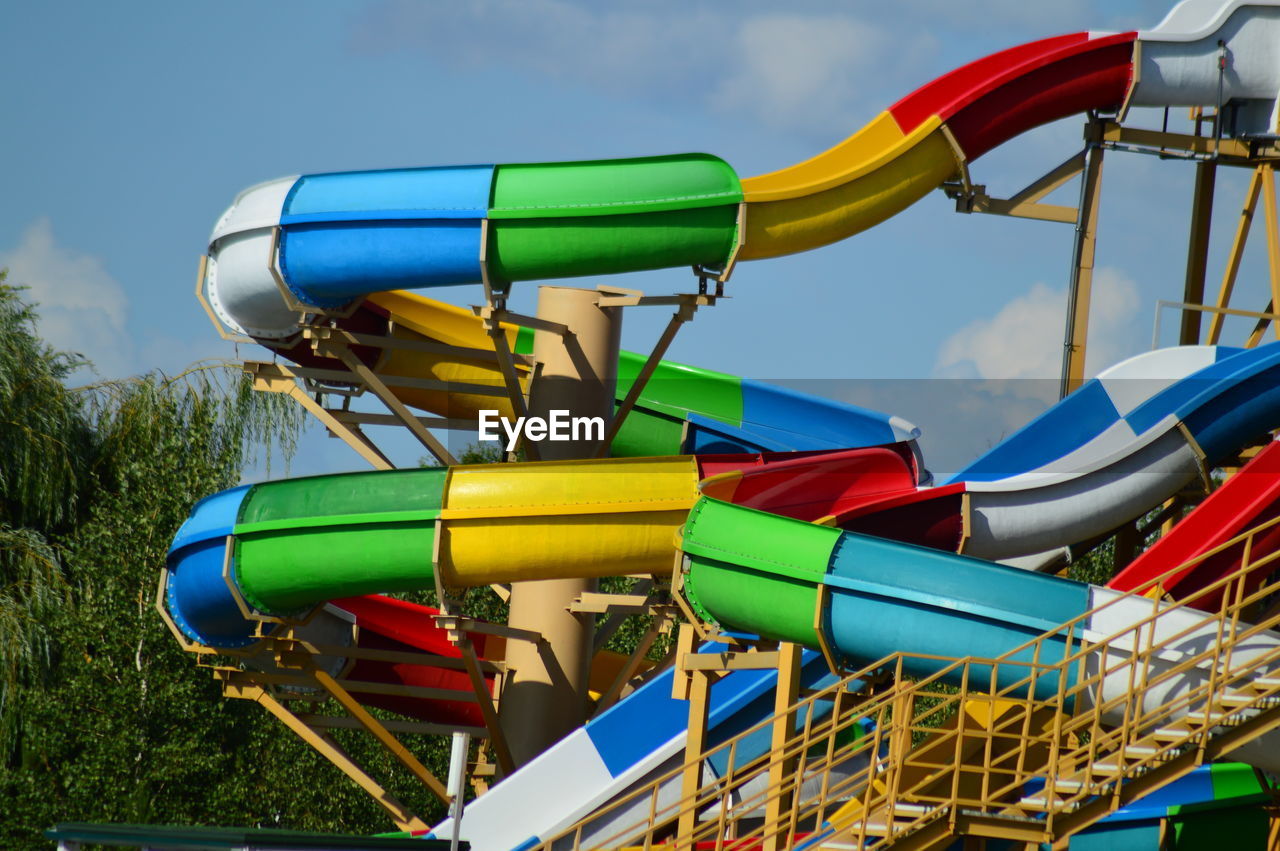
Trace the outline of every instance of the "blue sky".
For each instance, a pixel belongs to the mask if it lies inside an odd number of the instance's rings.
[[[183,3],[51,1],[0,5],[0,108],[7,130],[0,139],[0,263],[44,305],[44,333],[58,346],[82,350],[110,377],[158,368],[172,373],[195,359],[235,354],[212,330],[192,295],[197,262],[212,224],[238,190],[261,180],[299,172],[436,164],[617,157],[687,151],[717,153],[745,177],[799,161],[842,139],[908,91],[957,65],[1012,44],[1063,32],[1154,26],[1168,9],[1167,1],[1025,3],[1021,0],[861,2],[573,2],[569,0],[400,0]],[[937,192],[907,212],[846,242],[803,255],[742,265],[730,285],[733,299],[699,316],[670,351],[672,358],[760,379],[1056,377],[1071,239],[1069,226],[959,214]],[[1095,292],[1094,369],[1149,347],[1156,299],[1180,299],[1192,168],[1136,155],[1112,154],[1107,161]],[[1078,149],[1081,122],[1073,119],[1032,132],[977,161],[973,176],[996,193],[1013,192]],[[1211,276],[1219,273],[1246,175],[1222,173]],[[294,469],[315,470],[359,466],[342,447],[315,438]],[[1264,264],[1256,244],[1242,273],[1239,305],[1260,309],[1265,301]],[[667,319],[662,310],[628,314],[623,344],[643,350]],[[688,287],[683,273],[669,270],[613,280],[659,293]],[[1032,409],[1013,403],[985,428],[1006,432]],[[927,431],[956,427],[927,408],[913,415]],[[463,305],[479,300],[478,292],[460,287],[431,294]],[[514,306],[532,311],[536,286],[523,285]]]

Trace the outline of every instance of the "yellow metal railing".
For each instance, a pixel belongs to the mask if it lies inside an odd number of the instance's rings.
[[[795,718],[796,731],[780,749],[757,745],[776,721],[770,717],[597,811],[553,840],[558,848],[649,848],[657,844],[722,851],[820,847],[828,842],[856,847],[935,847],[962,833],[1036,842],[1054,841],[1083,828],[1119,807],[1280,726],[1280,636],[1269,631],[1280,624],[1280,552],[1254,557],[1254,540],[1280,523],[1277,517],[995,659],[935,657],[900,653],[886,657],[801,700],[786,712]],[[1165,581],[1219,554],[1239,559],[1241,567],[1172,605],[1156,599]],[[704,782],[694,795],[680,795],[680,777],[692,761],[699,765]],[[1111,616],[1125,624],[1108,634],[1094,631]],[[767,783],[770,767],[786,766],[782,782]],[[908,674],[927,663],[934,673],[914,680]]]

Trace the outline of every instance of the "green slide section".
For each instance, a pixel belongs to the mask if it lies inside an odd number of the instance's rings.
[[[741,424],[743,417],[742,380],[736,376],[662,360],[645,388],[637,408],[624,422],[612,446],[614,455],[632,457],[679,453],[685,417],[693,410],[735,426]],[[619,404],[630,390],[645,361],[645,356],[624,351],[620,356],[616,394]]]
[[[282,614],[308,610],[316,601],[360,594],[371,582],[388,593],[418,589],[431,569],[436,519],[440,512],[447,469],[436,468],[357,473],[277,481],[256,485],[245,495],[235,527],[236,580],[246,601],[261,611]]]
[[[692,410],[735,427],[742,423],[744,411],[742,381],[738,376],[664,360],[660,361],[644,390],[636,407],[624,422],[612,445],[614,457],[639,457],[680,454],[685,419]],[[647,356],[623,350],[620,354],[615,398],[619,405],[630,390],[644,365]],[[533,354],[534,329],[521,326],[518,332],[514,349],[516,354]]]
[[[793,520],[704,498],[695,505],[685,526],[683,548],[691,563],[687,581],[688,596],[704,618],[734,624],[734,628],[812,647],[821,646],[814,628],[818,586],[822,584],[826,566],[841,535],[838,529],[797,523]]]
[[[691,265],[720,266],[727,261],[737,243],[738,208],[743,198],[739,180],[730,166],[718,158],[702,153],[637,159],[505,165],[496,167],[490,211],[489,270],[500,281],[528,280],[617,273]]]

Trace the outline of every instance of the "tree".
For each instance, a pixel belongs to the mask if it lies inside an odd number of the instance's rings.
[[[288,449],[301,424],[298,409],[283,398],[255,393],[231,365],[205,363],[172,379],[156,373],[69,389],[65,383],[85,360],[54,350],[37,337],[35,312],[16,288],[0,285],[0,619],[2,694],[0,738],[0,847],[46,847],[39,832],[57,821],[84,820],[290,826],[304,829],[370,831],[386,828],[387,822],[374,804],[254,705],[223,699],[214,684],[178,647],[150,606],[167,546],[195,499],[237,483],[249,447],[276,442]],[[333,775],[333,785],[313,781]]]
[[[95,458],[91,429],[82,397],[66,387],[63,381],[84,362],[76,356],[54,351],[37,337],[33,307],[22,301],[19,290],[5,284],[5,272],[0,269],[0,744],[15,742],[13,695],[21,683],[35,681],[49,673],[55,650],[45,623],[53,610],[68,600],[68,587],[53,541],[74,529]]]

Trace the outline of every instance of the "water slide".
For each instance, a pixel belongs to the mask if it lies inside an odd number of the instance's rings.
[[[1242,566],[1243,544],[1209,553],[1244,532],[1280,516],[1280,443],[1270,443],[1233,476],[1228,479],[1170,531],[1121,571],[1108,583],[1108,587],[1123,591],[1132,590],[1204,555],[1198,563],[1161,580],[1159,591],[1179,599],[1188,598]],[[1273,553],[1280,544],[1280,526],[1274,526],[1255,536],[1250,546],[1250,555],[1253,560]],[[1213,593],[1199,595],[1193,605],[1210,610],[1219,604],[1220,595]]]
[[[1080,33],[1037,41],[984,57],[945,75],[903,98],[845,141],[805,162],[741,181],[728,163],[706,153],[562,163],[491,164],[320,174],[274,180],[242,192],[212,231],[206,286],[210,301],[226,326],[261,340],[286,339],[296,331],[297,314],[282,301],[278,285],[303,304],[338,310],[369,293],[482,282],[482,266],[493,284],[687,266],[724,268],[733,260],[772,257],[808,250],[848,237],[889,218],[958,174],[961,164],[1040,124],[1089,110],[1115,109],[1125,103],[1156,106],[1238,104],[1238,132],[1275,130],[1249,123],[1253,114],[1274,113],[1280,75],[1274,53],[1280,38],[1280,17],[1273,2],[1184,0],[1155,30],[1114,34]],[[1217,39],[1227,42],[1229,69],[1218,73]]]
[[[214,646],[232,646],[252,640],[234,595],[265,614],[295,615],[329,599],[431,587],[436,570],[447,585],[462,587],[535,578],[669,572],[674,531],[684,525],[684,549],[691,559],[688,594],[705,615],[731,629],[817,646],[813,625],[819,583],[828,586],[827,641],[851,659],[873,659],[902,648],[936,653],[959,645],[988,658],[1117,596],[1114,592],[819,524],[896,494],[920,492],[916,456],[908,443],[831,452],[631,459],[470,466],[345,474],[262,483],[212,496],[198,505],[171,552],[170,609],[192,638]],[[1109,423],[1080,416],[1081,402],[1071,396],[1039,422],[1075,421],[1097,436],[1130,429],[1123,449],[1150,429],[1131,428],[1145,405],[1164,434],[1176,434],[1183,444],[1223,449],[1280,421],[1280,343],[1253,350],[1201,348],[1180,352],[1185,378],[1112,381],[1111,410],[1127,409],[1130,418]],[[566,765],[594,765],[590,797],[561,797],[556,808],[542,802],[528,817],[551,831],[667,764],[680,748],[672,709],[636,708],[671,699],[664,677],[563,741],[478,802],[480,817],[491,807],[512,808]],[[717,718],[741,718],[730,710],[768,686],[746,675],[725,681],[716,700]],[[1183,480],[1158,468],[1127,471],[1119,480],[1139,476],[1176,491]],[[624,761],[607,744],[614,722],[630,731]],[[229,586],[222,578],[227,534],[233,537]],[[514,837],[476,828],[494,848]],[[698,484],[734,502],[698,495]],[[1124,392],[1140,403],[1116,407]],[[635,717],[668,720],[648,728]],[[502,820],[476,817],[475,825],[502,824]],[[997,459],[1011,452],[1002,443],[991,455]],[[1080,398],[1095,398],[1097,392],[1082,388]]]
[[[1009,655],[1014,662],[1032,663],[1032,650],[1012,652],[1047,632],[1058,634],[1037,651],[1040,664],[1068,657],[1068,638],[1059,625],[1083,616],[1082,635],[1093,641],[1128,630],[1151,615],[1153,602],[1109,589],[944,552],[794,520],[703,497],[694,508],[684,529],[682,548],[688,560],[684,589],[701,616],[726,628],[831,651],[855,668],[896,653],[921,654],[906,661],[903,669],[912,676],[932,676],[940,658],[954,657],[958,649],[982,660]],[[1186,609],[1166,609],[1153,626],[1156,641],[1182,636],[1151,664],[1153,678],[1196,653],[1215,631]],[[1198,669],[1143,692],[1143,711],[1154,712],[1207,681],[1213,672]],[[1272,734],[1240,749],[1243,760],[1272,771],[1280,770],[1280,738]],[[1093,706],[1130,694],[1131,683],[1127,673],[1109,675],[1087,697]],[[1232,657],[1240,663],[1280,646],[1280,635],[1262,632],[1238,643]],[[970,675],[1008,687],[1023,675],[1007,665],[996,670],[977,664]],[[1044,677],[1035,684],[1038,698],[1051,699],[1060,686],[1055,677]],[[1079,666],[1071,666],[1067,688],[1074,687]],[[1251,677],[1266,675],[1260,668]]]
[[[335,599],[433,588],[436,573],[446,587],[465,588],[523,580],[644,574],[671,575],[674,536],[696,501],[699,480],[731,473],[785,486],[746,488],[741,503],[808,522],[884,492],[913,487],[918,479],[911,445],[901,443],[832,452],[676,457],[475,465],[337,474],[267,482],[229,489],[198,502],[169,552],[168,609],[188,638],[212,647],[235,648],[252,644],[254,624],[241,614],[241,603],[270,616],[296,616]]]
[[[1272,429],[1280,364],[1280,344],[1273,343],[1250,351],[1218,346],[1186,346],[1143,353],[1106,370],[938,486],[894,495],[857,507],[835,518],[835,526],[990,559],[1007,559],[1038,554],[1105,534],[1198,481],[1212,466]]]
[[[330,631],[325,644],[347,644],[348,611],[360,619],[360,646],[368,646],[364,628],[378,627],[377,637],[436,652],[430,636],[416,635],[412,619],[372,618],[396,604],[418,619],[417,630],[430,632],[429,612],[405,603],[359,595],[433,587],[436,570],[447,584],[459,587],[535,578],[671,572],[674,537],[697,497],[697,481],[709,477],[740,476],[742,502],[810,522],[882,493],[917,486],[916,454],[909,442],[839,451],[487,465],[328,475],[243,486],[202,499],[178,535],[169,554],[168,609],[188,639],[217,648],[240,648],[252,644],[254,623],[242,617],[241,602],[272,616],[299,615],[330,600],[313,622]],[[535,836],[549,836],[628,787],[669,769],[681,758],[688,707],[673,697],[670,668],[510,776],[467,809],[467,835],[477,848],[515,848]],[[719,742],[772,712],[772,673],[741,670],[717,682],[712,695],[711,736]],[[457,672],[401,665],[395,670],[351,671],[354,679],[454,688],[456,681],[396,679],[407,669],[412,676],[449,677]],[[474,718],[441,716],[438,702],[386,707],[426,720],[470,723]],[[820,654],[809,653],[802,677],[807,686],[818,687],[829,675]],[[594,827],[592,834],[606,835],[635,814],[626,810]],[[334,659],[333,668],[344,669],[348,660]]]
[[[814,248],[870,228],[958,174],[962,164],[1037,124],[1086,110],[1138,105],[1214,104],[1219,97],[1215,35],[1227,34],[1235,64],[1223,90],[1250,117],[1276,100],[1276,4],[1187,1],[1150,33],[1068,35],[1014,48],[967,65],[906,97],[848,140],[811,160],[771,174],[740,181],[724,161],[700,154],[575,163],[491,165],[323,174],[274,181],[243,192],[214,229],[204,287],[225,326],[283,351],[294,348],[298,315],[280,295],[315,308],[353,310],[346,322],[389,321],[431,340],[446,332],[419,299],[385,291],[490,281],[500,289],[514,282],[694,265],[712,268]],[[807,636],[796,616],[819,582],[833,584],[831,611],[874,602],[882,616],[905,598],[932,615],[953,649],[960,635],[980,655],[1079,613],[1109,592],[806,522],[821,502],[785,486],[791,516],[768,512],[768,486],[738,505],[696,495],[703,472],[694,458],[668,458],[382,473],[264,484],[223,498],[217,524],[233,534],[233,589],[221,580],[226,530],[174,547],[170,606],[191,637],[224,647],[250,638],[230,614],[236,595],[267,612],[292,613],[329,599],[429,585],[434,569],[453,585],[542,578],[537,552],[557,552],[556,576],[666,571],[670,563],[670,531],[683,523],[698,599],[708,615],[766,634],[813,640],[811,604]],[[746,382],[713,375],[728,401],[712,411],[680,399],[649,405],[659,435],[637,437],[630,453],[830,449],[845,430],[836,426],[820,445],[796,445],[813,421],[792,414],[804,400],[772,396],[773,414],[757,414]],[[1150,443],[1131,442],[1168,482],[1187,478],[1189,433],[1201,448],[1225,446],[1238,438],[1216,402],[1168,411],[1181,425],[1149,427]],[[867,637],[833,614],[824,629],[845,623],[839,650],[850,655],[915,646],[891,627]],[[591,740],[610,777],[597,776],[596,795],[614,793],[656,765],[650,751],[610,762]],[[1017,529],[1034,529],[1036,512],[1008,512],[1000,494],[1028,490],[1021,481],[1015,489],[977,486],[1008,519],[988,535],[992,558]],[[528,824],[537,835],[593,805],[585,795]],[[587,727],[542,757],[560,767],[587,757],[571,749]],[[829,506],[824,518],[847,516],[870,498],[861,492]],[[511,779],[480,800],[497,806],[528,787]],[[883,432],[862,446],[904,440],[911,432],[882,417]],[[869,570],[834,571],[837,553],[843,555]],[[1037,552],[1044,542],[1029,535],[1011,553]],[[785,569],[772,576],[761,554],[773,552]],[[587,482],[602,498],[587,506],[579,496]],[[737,547],[726,561],[707,538]],[[694,374],[671,364],[676,386]],[[452,398],[418,403],[453,410]],[[1214,43],[1212,70],[1203,68],[1208,43]],[[765,587],[784,604],[763,605]],[[984,617],[961,617],[958,602]],[[421,374],[415,361],[402,364],[406,374]],[[1047,470],[1020,472],[1046,482]],[[336,564],[363,566],[346,576]],[[1029,613],[1012,603],[1035,599]],[[919,494],[919,480],[898,490]],[[1053,535],[1055,546],[1077,530]],[[777,553],[779,539],[797,548]],[[745,687],[721,699],[743,699]],[[1213,97],[1200,94],[1211,78]]]

